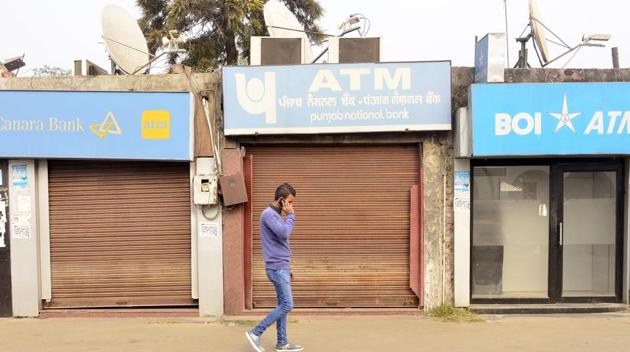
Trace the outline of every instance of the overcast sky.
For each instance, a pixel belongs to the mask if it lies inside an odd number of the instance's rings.
[[[476,35],[480,37],[489,32],[505,32],[504,0],[389,0],[385,1],[365,0],[319,0],[326,12],[320,24],[328,33],[337,34],[336,24],[352,13],[360,12],[370,19],[372,24],[369,36],[379,36],[383,38],[383,61],[452,60],[454,66],[472,66],[474,57],[474,39]],[[45,65],[58,66],[70,69],[74,59],[89,59],[105,68],[109,68],[108,58],[101,39],[99,15],[103,5],[116,4],[125,8],[135,17],[140,17],[140,10],[135,6],[136,0],[22,0],[18,1],[2,1],[0,8],[0,31],[2,38],[0,49],[0,60],[24,54],[27,65],[19,75],[30,75],[33,68]],[[630,10],[630,2],[621,0],[537,0],[542,22],[569,44],[578,44],[583,33],[609,33],[614,36],[607,48],[584,48],[567,67],[588,67],[605,68],[612,67],[610,47],[619,46],[622,67],[630,67],[630,34],[627,17]],[[509,23],[509,37],[514,38],[522,32],[528,20],[527,0],[507,0]],[[511,66],[515,63],[519,45],[511,38],[509,51]],[[550,45],[552,56],[562,53],[556,46]],[[561,67],[566,63],[564,59],[551,67]]]

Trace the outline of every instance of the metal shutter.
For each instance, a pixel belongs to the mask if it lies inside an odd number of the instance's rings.
[[[252,300],[254,308],[276,306],[276,293],[265,275],[259,229],[260,214],[273,199],[275,188],[282,182],[290,182],[297,190],[296,207],[297,222],[290,241],[293,252],[292,268],[295,278],[293,285],[295,307],[418,307],[418,300],[409,287],[410,269],[410,192],[412,186],[419,184],[420,165],[419,146],[383,146],[256,146],[247,149],[253,160],[252,170],[253,216]]]
[[[181,163],[49,161],[49,190],[52,290],[51,307],[91,307],[128,306],[191,305],[191,218],[189,164]]]

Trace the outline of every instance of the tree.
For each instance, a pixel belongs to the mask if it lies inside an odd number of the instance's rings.
[[[227,64],[235,65],[240,57],[249,59],[249,47],[250,37],[268,35],[263,18],[263,6],[267,0],[137,0],[137,4],[144,11],[139,23],[146,36],[151,52],[155,52],[161,45],[161,38],[167,35],[169,30],[178,30],[186,41],[182,46],[189,51],[183,63],[200,70]],[[315,22],[322,16],[323,10],[316,0],[282,0],[305,28],[311,40],[319,43],[323,37],[320,29]]]

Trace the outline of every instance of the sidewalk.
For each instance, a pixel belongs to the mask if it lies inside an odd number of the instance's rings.
[[[289,338],[305,346],[305,351],[313,352],[426,351],[504,352],[509,351],[599,351],[625,351],[630,347],[630,314],[615,314],[556,316],[484,316],[486,322],[470,323],[446,323],[423,317],[294,317],[289,319]],[[52,352],[93,351],[139,352],[186,351],[251,352],[243,333],[256,322],[248,319],[222,321],[194,318],[127,318],[109,319],[87,318],[51,318],[47,319],[0,319],[0,352],[25,351],[48,351]],[[264,347],[270,352],[275,342],[275,330],[271,329],[264,335]]]

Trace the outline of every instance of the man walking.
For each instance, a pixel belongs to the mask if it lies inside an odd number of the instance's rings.
[[[303,351],[303,346],[289,343],[287,337],[287,315],[293,308],[293,302],[291,288],[291,250],[289,244],[289,240],[295,220],[295,214],[293,208],[293,204],[296,192],[290,184],[285,183],[276,188],[274,201],[262,212],[260,222],[260,230],[267,277],[274,286],[277,294],[278,305],[253,329],[246,332],[246,337],[254,349],[258,352],[264,352],[261,342],[261,336],[269,326],[275,322],[277,327],[277,337],[276,352],[294,352]],[[286,220],[281,216],[286,213]]]

